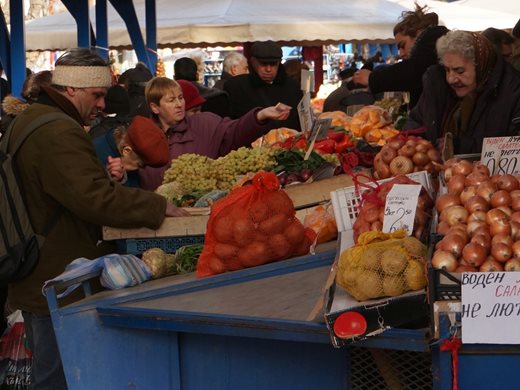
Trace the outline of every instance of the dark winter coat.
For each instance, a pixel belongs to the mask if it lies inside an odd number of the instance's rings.
[[[175,159],[183,154],[192,153],[206,156],[213,159],[226,155],[233,150],[243,146],[250,146],[252,142],[267,132],[265,123],[261,123],[256,120],[257,107],[238,119],[223,118],[208,112],[202,112],[191,116],[187,116],[177,125],[167,130],[170,155],[170,159]],[[164,173],[170,164],[160,168],[146,167],[139,171],[142,189],[155,190],[162,182]]]
[[[224,86],[227,81],[233,77],[234,76],[225,71],[222,71],[220,79],[215,83],[214,88],[224,90]]]
[[[197,88],[200,95],[205,98],[206,101],[201,105],[201,111],[206,112],[210,112],[222,117],[229,117],[231,113],[230,112],[230,106],[228,94],[224,91],[220,89],[207,87],[196,82],[192,82],[195,87]]]
[[[42,102],[33,104],[20,115],[14,128],[12,142],[16,139],[18,130],[36,118],[49,112],[65,112],[71,118],[54,121],[39,128],[24,142],[15,158],[31,223],[37,233],[42,234],[44,227],[54,215],[58,216],[41,249],[39,262],[33,273],[24,280],[9,285],[9,301],[13,308],[37,314],[48,314],[47,302],[42,294],[42,287],[45,281],[53,278],[62,273],[66,265],[77,258],[84,257],[92,259],[114,251],[113,246],[99,245],[102,225],[124,228],[148,227],[157,230],[164,218],[166,202],[162,196],[135,188],[127,188],[110,181],[96,154],[92,141],[81,125],[80,115],[70,101],[50,88]]]
[[[438,39],[449,31],[445,26],[434,26],[426,29],[419,35],[411,51],[409,59],[404,60],[390,66],[380,67],[376,68],[369,76],[369,89],[374,93],[393,91],[404,91],[410,93],[410,101],[409,105],[411,109],[416,105],[423,90],[422,83],[422,76],[429,66],[439,63],[435,46]]]
[[[497,61],[490,78],[483,87],[478,96],[468,127],[468,131],[459,135],[454,141],[455,154],[480,153],[482,148],[483,137],[493,137],[517,135],[520,129],[520,123],[512,123],[520,120],[520,74],[504,61],[499,55]],[[424,88],[423,93],[416,107],[411,111],[409,120],[405,127],[407,129],[417,128],[422,126],[427,127],[425,137],[433,142],[442,137],[444,121],[449,112],[456,102],[458,98],[446,82],[445,71],[441,65],[435,65],[428,69],[424,77]]]
[[[268,125],[268,130],[276,128],[286,127],[300,131],[300,126],[297,109],[298,104],[303,96],[299,83],[295,80],[287,77],[284,68],[280,65],[276,76],[272,84],[267,83],[260,79],[256,72],[252,68],[249,74],[244,74],[236,76],[226,82],[224,89],[228,92],[230,101],[232,117],[239,118],[250,110],[255,107],[266,107],[273,106],[280,102],[292,107],[290,115],[288,119],[284,121],[271,121]]]

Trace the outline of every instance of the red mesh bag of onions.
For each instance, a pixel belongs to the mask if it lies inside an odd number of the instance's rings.
[[[204,247],[197,264],[196,277],[203,277],[260,265],[293,257],[307,254],[311,245],[316,238],[316,233],[311,228],[305,228],[295,216],[294,206],[291,199],[280,187],[279,180],[273,172],[259,172],[253,178],[251,183],[233,190],[229,195],[219,200],[212,206],[210,218],[208,222]]]
[[[381,231],[383,226],[384,210],[387,195],[394,184],[420,184],[404,175],[399,175],[392,179],[383,183],[374,182],[376,187],[371,187],[360,195],[362,199],[359,209],[358,215],[353,225],[354,237],[354,242],[357,243],[360,234],[369,231]],[[423,234],[427,231],[426,227],[427,223],[431,216],[431,211],[434,203],[423,186],[418,201],[414,223],[413,236],[420,240],[424,238]]]

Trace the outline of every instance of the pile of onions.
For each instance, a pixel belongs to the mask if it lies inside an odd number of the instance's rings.
[[[433,173],[436,169],[433,163],[439,163],[441,160],[440,155],[431,142],[416,136],[397,136],[388,140],[387,143],[374,158],[374,177],[378,180],[401,175],[405,175],[413,172],[426,171]]]
[[[358,238],[361,233],[369,231],[382,231],[384,216],[384,208],[387,196],[394,184],[419,184],[405,175],[400,175],[379,185],[376,189],[366,191],[363,195],[363,201],[356,219],[353,225],[354,239],[356,243]],[[425,230],[428,221],[431,217],[431,213],[433,206],[433,202],[428,193],[423,186],[419,196],[415,216],[413,230],[413,236],[420,240]]]
[[[436,199],[435,206],[439,216],[437,232],[444,237],[437,243],[432,259],[432,267],[443,268],[450,272],[491,271],[520,271],[520,183],[517,177],[510,175],[490,175],[489,169],[481,164],[459,159],[451,159],[442,166],[447,186],[447,192]]]

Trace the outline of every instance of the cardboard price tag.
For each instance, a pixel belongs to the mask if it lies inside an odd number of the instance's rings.
[[[518,323],[520,319],[520,272],[470,272],[462,274],[461,280],[462,306],[461,316],[462,320],[462,343],[501,344],[520,344],[520,333],[518,329]]]
[[[520,174],[520,137],[516,136],[512,136],[508,137],[492,137],[484,138],[480,162],[488,167],[492,175],[496,174],[500,175],[509,174],[516,175]]]
[[[387,196],[385,206],[383,225],[383,232],[390,233],[403,228],[407,231],[408,235],[412,235],[413,231],[415,215],[417,206],[418,199],[422,186],[420,185],[410,185],[394,184]]]
[[[306,92],[303,96],[299,103],[297,107],[298,114],[302,131],[308,134],[311,130],[313,126],[313,112],[311,107],[310,98],[310,92]]]
[[[314,92],[315,88],[314,73],[308,70],[302,68],[301,73],[301,90],[305,93],[310,92]]]

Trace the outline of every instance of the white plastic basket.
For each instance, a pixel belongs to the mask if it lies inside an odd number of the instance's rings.
[[[339,232],[352,230],[355,221],[359,212],[359,208],[361,201],[361,194],[369,188],[359,187],[357,191],[355,186],[350,187],[345,187],[331,192],[331,200],[334,210],[335,217],[338,229]],[[433,188],[431,176],[426,170],[405,175],[411,179],[423,185],[433,199]],[[386,179],[377,181],[377,183],[383,183],[392,179],[393,178]],[[364,184],[371,187],[374,187],[373,183],[369,182]]]

